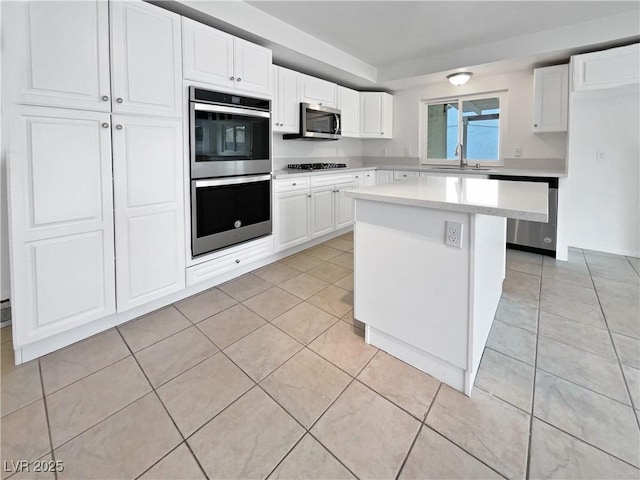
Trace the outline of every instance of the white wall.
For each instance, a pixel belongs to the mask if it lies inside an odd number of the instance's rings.
[[[363,156],[381,156],[381,149],[387,147],[386,155],[396,157],[405,156],[405,148],[409,149],[409,157],[419,157],[419,109],[421,100],[441,98],[504,90],[508,91],[507,123],[503,125],[505,137],[504,148],[500,153],[500,157],[513,157],[516,145],[522,147],[522,156],[529,158],[566,158],[566,133],[556,133],[534,134],[532,130],[533,108],[533,71],[521,71],[501,75],[474,77],[465,85],[458,87],[451,85],[443,75],[442,82],[401,91],[394,93],[394,139],[369,141],[363,142]],[[534,161],[530,168],[536,168]]]
[[[330,159],[340,157],[339,163],[346,163],[350,166],[360,166],[363,146],[363,140],[352,138],[342,138],[336,141],[283,140],[282,134],[273,134],[273,147],[274,169],[277,170],[283,168],[288,163],[306,163],[314,161],[331,161]]]
[[[0,115],[0,132],[4,132],[0,136],[0,233],[0,300],[7,300],[10,296],[10,283],[9,260],[8,235],[7,183],[6,168],[6,161],[4,153],[4,147],[6,140],[6,134],[2,128],[2,115]],[[0,62],[0,92],[2,92],[2,62]],[[2,7],[0,4],[0,24],[2,16]]]
[[[638,84],[621,88],[572,93],[570,97],[570,118],[568,177],[560,184],[560,220],[563,226],[561,247],[569,246],[640,257],[640,133],[639,117],[640,111],[640,89]],[[605,160],[597,160],[597,151],[604,152]]]

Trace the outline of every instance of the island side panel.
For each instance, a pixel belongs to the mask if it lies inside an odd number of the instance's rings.
[[[468,366],[468,337],[470,302],[470,214],[356,199],[356,215],[354,257],[354,317],[366,324],[369,338],[379,339],[385,336],[399,340],[397,347],[401,349],[403,343],[411,346],[404,358],[396,352],[388,352],[410,363],[418,351],[453,370],[459,381],[456,388],[463,389],[463,375]],[[455,221],[464,224],[462,249],[445,245],[445,221]],[[438,372],[428,372],[436,376]],[[425,369],[414,363],[417,368]]]
[[[505,276],[506,254],[505,244],[506,240],[506,218],[476,214],[472,216],[472,228],[475,232],[470,236],[471,244],[471,281],[470,285],[472,302],[471,323],[469,342],[470,354],[465,389],[465,393],[470,394],[477,372],[502,292],[502,286]]]

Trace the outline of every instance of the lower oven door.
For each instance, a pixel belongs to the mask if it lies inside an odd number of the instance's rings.
[[[271,204],[271,174],[263,175],[221,178],[200,180],[191,180],[192,221],[192,253],[194,257],[272,233]]]

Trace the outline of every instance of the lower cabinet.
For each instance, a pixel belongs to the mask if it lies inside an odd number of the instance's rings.
[[[156,119],[113,115],[113,152],[117,302],[117,310],[121,312],[183,289],[185,285],[185,261],[184,228],[182,167],[182,121],[176,120]]]
[[[11,115],[11,145],[8,153],[9,169],[12,272],[12,303],[16,349],[156,299],[185,287],[182,152],[182,125],[180,120],[140,117],[48,107],[16,106]]]
[[[316,175],[308,177],[298,177],[293,180],[279,179],[275,181],[274,223],[275,227],[275,251],[280,251],[292,247],[342,228],[347,227],[353,223],[354,219],[353,199],[346,196],[345,192],[355,187],[353,173],[335,175]]]
[[[375,176],[376,184],[380,185],[381,184],[385,184],[390,183],[394,181],[394,171],[388,170],[376,170],[375,172]]]
[[[115,313],[114,238],[110,115],[105,113],[46,107],[26,107],[16,107],[11,117],[11,143],[9,152],[10,232],[12,270],[12,311],[15,347],[28,344]]]

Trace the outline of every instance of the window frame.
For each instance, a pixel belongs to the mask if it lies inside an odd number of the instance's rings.
[[[498,137],[498,158],[495,160],[484,160],[480,161],[474,160],[469,161],[470,165],[493,166],[504,166],[504,156],[507,130],[508,94],[508,90],[500,90],[463,95],[420,100],[419,138],[420,160],[420,165],[443,165],[450,166],[459,164],[459,159],[435,159],[427,157],[428,119],[427,112],[429,105],[434,105],[446,103],[458,103],[461,111],[463,101],[493,98],[498,98],[500,111]],[[459,121],[459,125],[458,136],[463,125]]]

